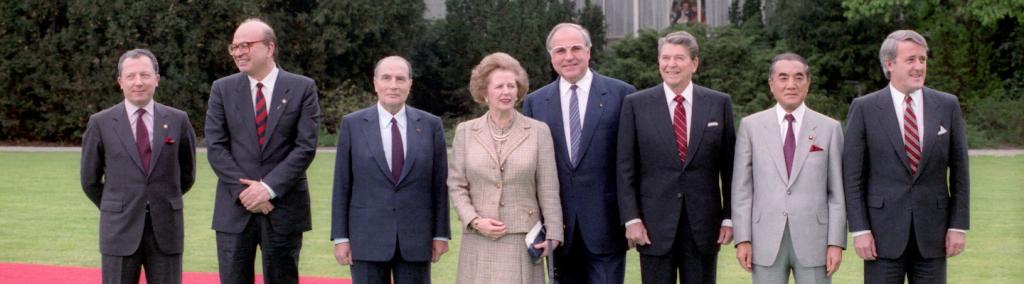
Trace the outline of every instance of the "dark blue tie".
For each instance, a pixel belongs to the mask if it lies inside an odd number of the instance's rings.
[[[571,89],[570,106],[570,131],[571,163],[573,167],[576,167],[579,161],[579,153],[581,133],[581,122],[579,108],[579,102],[577,93],[578,85],[573,85],[569,88]]]

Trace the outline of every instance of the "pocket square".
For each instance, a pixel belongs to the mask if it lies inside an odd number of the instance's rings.
[[[175,142],[175,141],[172,137],[168,136],[166,136],[164,140],[164,143],[167,144],[174,144]]]
[[[816,152],[823,151],[823,149],[817,146],[812,144],[810,150],[810,152]]]
[[[706,127],[715,127],[719,126],[719,123],[716,121],[711,121],[713,122],[709,122]]]
[[[947,133],[948,133],[947,129],[940,125],[940,129],[938,133],[936,134],[939,135],[943,135]]]

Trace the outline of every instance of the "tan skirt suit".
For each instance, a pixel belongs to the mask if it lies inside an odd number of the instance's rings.
[[[456,283],[545,283],[544,265],[531,262],[524,243],[525,234],[543,217],[548,239],[563,241],[563,227],[553,143],[548,127],[543,123],[524,116],[517,112],[507,136],[498,140],[489,127],[486,115],[458,125],[453,142],[453,152],[449,167],[448,185],[451,200],[464,227],[460,248]],[[470,226],[471,221],[478,217],[493,218],[506,224],[507,234],[496,240],[485,237]]]

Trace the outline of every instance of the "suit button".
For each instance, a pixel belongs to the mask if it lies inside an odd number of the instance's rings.
[[[684,196],[683,195],[682,193],[677,193],[676,197],[680,199]]]
[[[503,188],[502,187],[502,182],[501,184],[500,182],[496,184],[496,188],[499,189]]]
[[[782,216],[788,216],[788,213],[786,212],[781,213],[784,215]]]
[[[504,202],[500,202],[499,205],[501,207],[505,206],[505,203]]]
[[[787,190],[786,193],[787,195],[791,195],[791,191],[789,190]]]

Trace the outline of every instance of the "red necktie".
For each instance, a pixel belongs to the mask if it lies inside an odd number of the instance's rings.
[[[136,121],[136,135],[135,139],[137,148],[142,164],[144,172],[148,174],[149,167],[152,150],[149,138],[149,134],[145,123],[143,117],[146,113],[145,109],[140,108],[136,112],[137,116]]]
[[[674,110],[673,125],[677,147],[681,163],[685,166],[685,161],[687,154],[688,145],[687,136],[687,128],[688,130],[686,115],[686,111],[683,105],[684,97],[678,94],[674,99],[677,104]]]
[[[916,115],[912,107],[912,97],[906,94],[905,102],[906,106],[903,118],[904,142],[904,150],[906,151],[911,169],[911,176],[916,175],[921,157],[921,148]]]
[[[795,117],[791,114],[785,114],[784,119],[788,121],[788,128],[785,139],[784,144],[784,156],[786,164],[787,174],[789,176],[791,176],[791,172],[795,150],[795,137],[793,129],[793,124]]]
[[[265,141],[265,132],[267,124],[268,113],[267,112],[266,101],[262,91],[263,83],[257,83],[256,102],[256,129],[257,133],[258,143],[261,147]]]
[[[403,148],[402,137],[395,118],[391,118],[391,145],[392,161],[391,166],[392,176],[396,183],[399,179],[404,165],[404,152]]]

